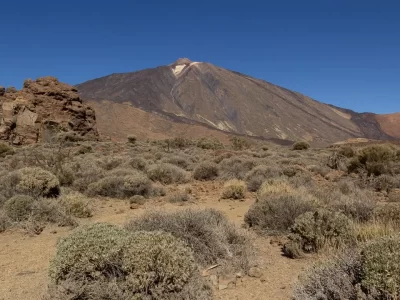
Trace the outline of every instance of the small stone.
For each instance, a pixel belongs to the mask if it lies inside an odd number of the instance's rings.
[[[132,203],[131,205],[130,203],[130,209],[135,210],[135,209],[139,209],[140,207],[140,205],[136,203]]]
[[[250,267],[248,274],[250,277],[261,278],[263,274],[261,269],[257,267],[252,267],[251,269]]]
[[[228,285],[224,284],[220,284],[218,288],[219,290],[223,290],[228,289]]]
[[[243,276],[242,272],[239,272],[235,274],[236,278],[242,278]]]
[[[213,286],[218,286],[218,277],[215,275],[211,275],[210,277],[211,283],[212,281]]]

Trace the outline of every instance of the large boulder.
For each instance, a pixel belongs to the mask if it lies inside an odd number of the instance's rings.
[[[18,91],[14,88],[9,88],[5,89],[0,86],[0,140],[5,140],[15,144],[29,144],[43,141],[48,142],[55,140],[60,136],[66,136],[70,133],[77,138],[88,140],[97,140],[98,136],[95,113],[89,106],[85,105],[79,96],[75,87],[59,82],[55,77],[43,77],[34,81],[29,79],[25,81],[22,89]]]

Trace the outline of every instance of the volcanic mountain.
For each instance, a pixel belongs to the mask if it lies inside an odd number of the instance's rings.
[[[293,140],[305,139],[311,142],[328,143],[359,137],[374,139],[394,139],[400,137],[400,115],[377,115],[370,113],[359,113],[319,102],[304,95],[252,77],[207,63],[193,62],[188,59],[180,59],[172,64],[130,73],[114,74],[82,83],[77,86],[80,96],[89,102],[96,112],[100,133],[107,135],[126,135],[130,133],[136,134],[139,128],[144,132],[146,127],[153,135],[155,131],[167,136],[182,132],[181,125],[186,127],[185,132],[190,131],[190,124],[204,129],[208,135],[210,130],[270,139]],[[138,124],[139,120],[143,120],[146,124]]]

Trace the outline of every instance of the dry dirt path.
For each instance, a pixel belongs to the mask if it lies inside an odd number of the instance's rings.
[[[61,237],[68,235],[71,231],[66,228],[48,227],[40,235],[31,237],[19,232],[8,232],[0,235],[0,300],[32,300],[41,299],[46,290],[47,284],[47,276],[50,259],[55,255],[57,240]],[[255,243],[260,255],[260,266],[263,270],[264,275],[261,279],[246,277],[236,284],[236,288],[219,291],[215,291],[215,299],[225,300],[238,299],[258,299],[285,300],[290,299],[293,285],[301,271],[310,264],[310,260],[292,260],[281,256],[280,247],[270,243],[269,239],[257,236]],[[126,201],[97,201],[98,208],[94,217],[89,220],[82,221],[83,223],[104,222],[121,225],[128,220],[142,213],[147,209],[177,210],[189,207],[214,208],[223,212],[232,221],[240,226],[243,222],[244,215],[253,201],[252,196],[242,202],[232,201],[218,201],[220,187],[220,183],[194,183],[192,187],[198,199],[195,203],[183,206],[161,203],[153,203],[136,210],[130,210]]]

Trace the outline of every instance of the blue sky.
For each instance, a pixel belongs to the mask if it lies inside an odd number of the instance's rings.
[[[187,57],[194,61],[205,61],[259,78],[305,94],[317,100],[363,112],[389,113],[400,111],[400,2],[389,0],[380,1],[334,0],[227,1],[223,0],[183,1],[147,0],[115,1],[47,1],[8,0],[0,4],[0,85],[21,87],[23,79],[51,75],[72,84],[118,72],[128,72],[171,63],[180,57]]]

